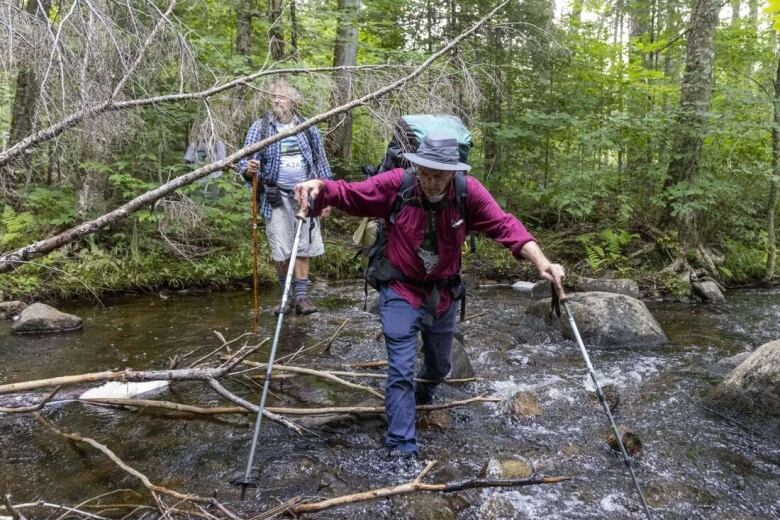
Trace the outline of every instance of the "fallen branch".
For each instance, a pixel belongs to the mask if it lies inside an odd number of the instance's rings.
[[[153,483],[150,480],[146,475],[128,465],[111,450],[106,446],[91,438],[87,437],[83,437],[74,433],[69,433],[59,430],[38,414],[36,414],[36,418],[47,428],[53,432],[63,437],[73,441],[85,443],[100,451],[125,472],[138,479],[151,494],[157,499],[157,494],[161,494],[169,496],[185,502],[189,502],[207,504],[217,508],[232,520],[242,520],[229,510],[217,500],[214,498],[207,498],[196,495],[186,494],[175,491]]]
[[[27,520],[25,516],[15,508],[11,501],[11,494],[3,494],[3,501],[7,510],[10,513],[13,520]]]
[[[187,380],[206,381],[226,375],[246,357],[258,349],[270,339],[266,337],[260,344],[249,348],[229,364],[218,368],[197,368],[138,371],[129,369],[122,371],[108,371],[66,376],[0,385],[0,394],[26,391],[55,386],[64,386],[87,383],[116,381],[125,382],[139,382],[161,380]]]
[[[94,398],[81,400],[85,402],[98,405],[107,405],[138,408],[154,408],[203,415],[242,414],[257,413],[257,407],[238,397],[226,390],[220,384],[220,394],[232,401],[243,404],[239,406],[227,407],[202,407],[166,401],[139,399],[111,398]],[[297,415],[324,415],[337,413],[368,414],[384,413],[384,406],[346,406],[342,407],[303,408],[281,407],[266,407],[265,411],[272,414]],[[463,400],[452,401],[431,405],[416,405],[417,410],[426,411],[457,407],[479,402],[501,402],[501,398],[478,396]],[[229,396],[221,392],[228,392]]]
[[[309,368],[289,366],[274,364],[272,371],[288,372],[309,375],[327,380],[349,388],[361,390],[367,392],[380,399],[384,399],[384,394],[370,387],[350,382],[340,378],[335,372],[327,371],[322,371]],[[253,362],[245,360],[241,363],[248,366],[252,366],[259,369],[267,367],[265,363]],[[266,377],[263,374],[262,378]]]
[[[274,365],[273,371],[300,373],[312,375],[332,380],[329,376],[358,377],[385,379],[389,376],[382,374],[362,372],[353,372],[327,369],[323,370],[316,370],[308,368],[283,365]],[[455,378],[451,379],[435,380],[420,378],[414,378],[414,382],[433,383],[445,383],[452,384],[473,382],[481,379],[474,376],[470,378]],[[259,369],[266,367],[265,363],[256,362],[248,360],[244,360],[241,364]],[[363,386],[350,383],[340,379],[339,382],[344,383],[348,386],[353,387],[357,387],[362,389],[373,390]],[[265,375],[262,374],[254,377],[258,379],[264,379]],[[385,398],[381,394],[376,397]]]
[[[215,171],[225,169],[235,161],[258,151],[271,144],[304,131],[314,124],[328,120],[334,116],[365,104],[399,88],[417,77],[436,60],[447,53],[484,24],[510,1],[504,0],[484,17],[432,55],[410,73],[391,83],[359,98],[320,114],[307,119],[288,129],[243,148],[219,161],[208,164],[163,184],[133,199],[121,206],[95,219],[83,223],[49,238],[41,240],[0,256],[0,273],[12,271],[26,261],[43,256],[62,246],[125,218],[133,212]]]
[[[348,366],[355,368],[378,368],[383,367],[388,365],[388,360],[373,360],[371,361],[354,363]]]
[[[422,478],[430,471],[436,461],[428,464],[418,477],[411,481],[399,485],[380,488],[364,492],[337,497],[314,503],[302,504],[295,506],[290,510],[295,514],[310,513],[334,507],[361,502],[422,491],[433,492],[450,492],[476,488],[497,487],[516,487],[546,484],[553,484],[569,480],[569,477],[535,477],[520,479],[494,480],[484,479],[472,479],[446,483],[432,484],[421,482]]]
[[[259,407],[237,396],[225,388],[215,379],[209,379],[208,384],[218,393],[230,401],[256,414],[259,412]],[[263,416],[273,421],[283,425],[301,435],[306,431],[312,433],[294,422],[275,413],[275,411],[266,407],[263,411]]]
[[[26,137],[4,151],[0,152],[0,166],[4,165],[21,155],[28,149],[57,136],[81,122],[106,112],[130,109],[171,102],[204,100],[230,89],[267,75],[308,73],[338,71],[379,69],[384,68],[410,68],[404,65],[382,65],[375,65],[276,69],[262,70],[201,91],[154,96],[138,99],[118,101],[112,98],[73,113],[48,127]]]

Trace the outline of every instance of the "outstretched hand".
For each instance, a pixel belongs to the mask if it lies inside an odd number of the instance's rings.
[[[542,278],[552,282],[559,295],[563,295],[562,283],[565,276],[565,270],[561,264],[547,262],[547,263],[539,266],[539,273]]]
[[[310,207],[309,201],[315,201],[322,188],[324,182],[316,179],[297,184],[294,188],[294,197],[300,209],[304,214],[308,214]]]

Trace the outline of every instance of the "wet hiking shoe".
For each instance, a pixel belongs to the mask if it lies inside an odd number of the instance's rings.
[[[307,296],[298,300],[295,307],[296,314],[303,315],[307,315],[312,314],[318,312],[318,310]]]

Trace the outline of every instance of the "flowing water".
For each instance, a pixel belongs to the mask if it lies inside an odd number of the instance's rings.
[[[573,480],[553,485],[508,489],[484,489],[445,495],[410,495],[323,511],[317,518],[642,518],[633,487],[621,459],[605,445],[607,425],[574,344],[522,345],[514,337],[528,298],[506,289],[481,289],[469,301],[468,315],[477,316],[463,326],[465,346],[480,381],[461,385],[443,385],[439,399],[458,399],[484,393],[508,397],[523,389],[537,395],[544,415],[517,419],[510,414],[506,403],[475,404],[448,410],[449,424],[444,430],[418,430],[422,459],[439,461],[426,480],[442,482],[479,476],[490,459],[521,456],[532,463],[538,474],[570,476]],[[723,377],[715,372],[716,361],[780,337],[780,291],[730,292],[728,304],[716,307],[661,303],[648,304],[672,342],[664,348],[648,349],[590,350],[601,383],[615,385],[622,400],[615,419],[640,435],[645,447],[635,469],[653,511],[662,518],[780,518],[780,436],[776,422],[740,419],[735,411],[714,410],[705,402],[708,391]],[[312,433],[301,437],[274,423],[264,422],[257,456],[260,484],[243,503],[229,481],[242,475],[251,436],[251,417],[233,415],[207,419],[97,407],[71,400],[78,392],[68,388],[42,414],[61,429],[92,437],[110,447],[127,463],[166,487],[218,498],[243,513],[257,512],[292,497],[325,498],[408,481],[422,467],[401,467],[385,459],[381,443],[384,428],[381,415],[310,427]],[[167,367],[171,358],[201,348],[184,360],[188,363],[219,344],[214,330],[231,339],[251,328],[250,292],[240,291],[197,295],[126,297],[96,305],[74,304],[61,307],[85,318],[84,331],[56,336],[14,337],[7,322],[0,325],[0,383],[123,368],[146,369]],[[74,505],[108,491],[125,490],[103,498],[102,502],[151,503],[140,484],[91,447],[75,446],[44,428],[30,415],[0,416],[0,487],[20,502],[38,499]],[[284,326],[280,357],[331,336],[345,320],[349,320],[326,354],[321,347],[301,354],[288,364],[313,367],[348,367],[351,363],[383,358],[377,317],[362,310],[362,284],[315,286],[315,296],[325,311],[310,317],[290,317]],[[307,376],[274,382],[268,405],[304,407],[357,404],[372,396]],[[179,382],[146,398],[213,406],[228,404],[201,382]],[[267,293],[262,296],[261,336],[271,335],[276,321],[270,311],[279,293]],[[253,402],[260,396],[256,384],[238,376],[225,384]],[[355,380],[381,389],[380,378]],[[265,360],[267,349],[254,359]]]

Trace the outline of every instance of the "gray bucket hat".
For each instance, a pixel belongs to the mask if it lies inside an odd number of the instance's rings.
[[[403,153],[403,157],[412,163],[436,170],[453,171],[468,171],[472,168],[468,164],[459,162],[459,147],[457,139],[446,135],[438,135],[430,134],[425,136],[422,142],[415,153]]]

